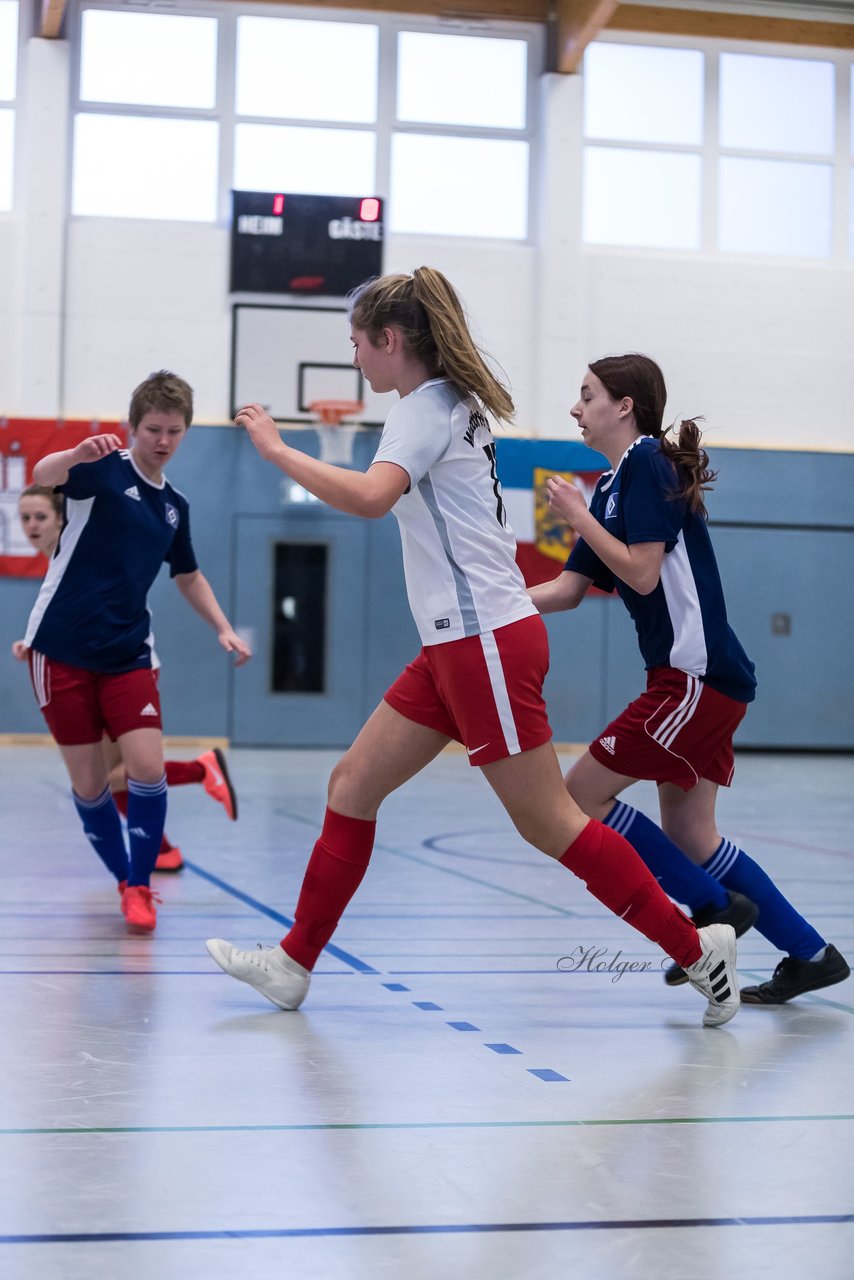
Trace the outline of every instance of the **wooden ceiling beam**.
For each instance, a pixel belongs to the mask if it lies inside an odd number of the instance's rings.
[[[586,48],[609,23],[618,7],[618,0],[556,0],[552,22],[553,50],[550,69],[565,74],[571,74],[578,70]]]
[[[548,20],[550,7],[549,0],[335,0],[334,8],[343,9],[357,9],[366,13],[377,12],[390,12],[452,20],[469,21],[493,20],[526,22],[543,24]],[[289,0],[293,4],[317,7],[318,0]],[[274,4],[280,0],[268,0]]]
[[[55,39],[61,37],[66,8],[67,0],[42,0],[39,34],[41,38]]]
[[[608,30],[652,34],[676,35],[698,38],[737,40],[844,49],[854,48],[854,23],[769,17],[752,14],[704,10],[684,10],[662,6],[619,4],[608,25]]]

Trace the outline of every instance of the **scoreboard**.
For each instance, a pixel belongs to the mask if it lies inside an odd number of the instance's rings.
[[[376,196],[352,197],[232,191],[231,260],[230,289],[232,293],[343,297],[366,279],[382,274],[383,201]]]

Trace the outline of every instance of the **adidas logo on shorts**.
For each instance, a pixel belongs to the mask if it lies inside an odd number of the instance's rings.
[[[599,742],[602,747],[612,755],[615,755],[616,740],[614,736],[606,736],[599,739]]]
[[[150,702],[141,710],[140,715],[143,716],[157,716],[157,712],[155,707]]]

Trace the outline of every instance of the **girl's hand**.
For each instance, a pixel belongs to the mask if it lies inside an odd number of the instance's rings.
[[[256,449],[262,457],[268,460],[285,447],[276,424],[261,404],[251,404],[240,409],[235,418],[235,423],[245,429]]]
[[[125,446],[119,437],[114,434],[107,433],[92,436],[87,438],[70,451],[68,462],[69,468],[80,463],[91,463]]]
[[[26,661],[29,650],[28,647],[23,640],[18,640],[13,643],[12,648],[12,653],[15,658],[20,661]]]
[[[574,527],[578,519],[588,511],[587,503],[580,489],[575,485],[558,476],[551,476],[546,484],[550,509],[569,524]]]
[[[252,656],[252,651],[249,645],[238,635],[230,627],[218,633],[218,643],[228,652],[232,652],[236,654],[235,666],[243,666]]]

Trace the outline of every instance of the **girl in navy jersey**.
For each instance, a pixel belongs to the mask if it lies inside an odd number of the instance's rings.
[[[452,739],[464,743],[472,765],[479,766],[524,839],[578,875],[602,903],[664,948],[708,1000],[703,1023],[719,1026],[738,1010],[734,931],[720,923],[699,931],[667,897],[625,839],[585,816],[565,790],[541,693],[548,662],[547,634],[514,560],[515,542],[507,525],[495,468],[495,446],[485,413],[507,421],[515,410],[506,388],[491,373],[471,337],[458,296],[440,272],[424,267],[410,275],[387,276],[365,283],[350,300],[354,362],[375,392],[397,391],[401,399],[390,411],[373,464],[365,474],[312,459],[286,445],[262,405],[248,405],[236,415],[261,455],[323,501],[344,512],[377,519],[392,510],[400,524],[407,591],[423,648],[394,683],[331,775],[323,829],[311,855],[296,908],[294,925],[278,946],[246,952],[218,938],[207,942],[209,953],[226,973],[252,985],[281,1009],[297,1009],[307,993],[311,971],[368,868],[378,809],[386,796],[426,766]]]
[[[732,917],[732,893],[758,906],[756,929],[787,954],[769,981],[740,992],[746,1004],[780,1004],[802,993],[838,983],[850,974],[846,961],[788,902],[757,863],[718,832],[715,815],[717,787],[730,785],[734,769],[732,737],[755,693],[754,669],[729,625],[720,578],[708,530],[703,493],[714,480],[695,420],[682,421],[676,440],[662,430],[666,391],[662,370],[649,357],[633,354],[594,361],[585,375],[579,400],[572,410],[586,444],[604,454],[612,465],[597,483],[589,510],[579,489],[558,476],[548,481],[551,508],[580,535],[559,578],[531,589],[532,598],[543,613],[577,607],[591,586],[618,593],[633,618],[647,673],[647,690],[601,732],[565,778],[567,789],[582,809],[629,839],[668,893],[691,908],[698,923]],[[617,797],[638,778],[657,782],[663,831]],[[672,986],[687,979],[682,967],[675,964],[664,976]]]
[[[123,913],[131,929],[148,932],[156,926],[156,911],[149,881],[161,843],[167,807],[159,695],[153,665],[153,639],[146,597],[164,561],[186,600],[215,631],[220,645],[244,663],[252,653],[233,630],[196,562],[190,537],[188,500],[167,481],[162,471],[184,438],[192,420],[192,390],[184,380],[161,370],[135,389],[128,412],[134,442],[128,451],[113,434],[91,436],[73,449],[50,454],[35,465],[34,480],[65,495],[65,525],[30,617],[25,638],[34,690],[46,721],[60,749],[71,780],[73,799],[88,839],[119,885]],[[117,743],[127,774],[128,851],[111,791],[101,741],[105,733]]]
[[[22,528],[33,548],[40,554],[45,573],[59,541],[64,521],[64,498],[52,488],[32,484],[22,491],[18,505]],[[165,771],[168,787],[196,784],[202,784],[208,794],[222,805],[230,818],[236,821],[237,803],[224,755],[218,747],[190,761],[165,761]],[[120,813],[127,815],[127,777],[118,745],[105,735],[101,743],[113,798]],[[164,830],[154,870],[161,873],[176,873],[183,870],[184,863],[180,848],[171,844]],[[29,652],[24,640],[13,643],[12,654],[20,661],[26,661]]]

